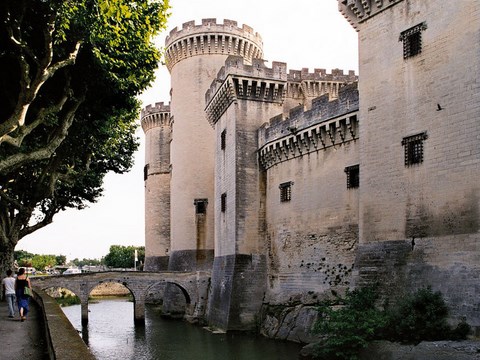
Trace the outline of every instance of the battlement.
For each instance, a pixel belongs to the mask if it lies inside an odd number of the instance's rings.
[[[209,19],[203,19],[201,25],[196,25],[194,20],[184,23],[181,29],[174,28],[167,37],[165,43],[165,60],[167,67],[170,71],[176,63],[183,59],[193,56],[198,55],[221,54],[242,56],[246,61],[250,62],[255,58],[263,58],[263,44],[261,36],[257,33],[248,25],[244,25],[240,28],[235,21],[225,19],[223,24],[217,24],[216,19],[213,18]]]
[[[285,87],[287,75],[286,70],[286,63],[280,62],[272,62],[272,68],[266,67],[263,59],[254,59],[251,65],[244,63],[244,58],[237,56],[229,56],[226,60],[225,64],[220,70],[205,95],[207,120],[211,123],[212,127],[229,105],[234,101],[238,99],[246,99],[256,101],[277,102],[282,103],[285,95]]]
[[[309,68],[302,68],[302,70],[289,70],[287,77],[287,80],[291,82],[312,81],[330,81],[345,82],[349,83],[358,81],[358,76],[356,75],[354,70],[349,70],[348,74],[344,74],[344,71],[340,69],[332,69],[331,73],[327,73],[326,69],[319,69],[315,68],[313,73],[309,72]]]
[[[224,24],[218,23],[216,18],[209,18],[205,19],[202,19],[200,25],[196,25],[194,20],[183,23],[181,30],[176,27],[171,30],[165,41],[165,46],[167,47],[180,38],[192,36],[192,34],[205,33],[224,33],[235,34],[252,40],[262,46],[263,46],[262,37],[249,26],[244,24],[241,28],[238,25],[237,21],[225,19],[223,23]]]
[[[338,8],[341,13],[354,28],[358,30],[358,24],[373,16],[398,3],[405,0],[338,0]]]
[[[147,105],[141,112],[141,123],[142,129],[146,132],[152,128],[160,126],[169,126],[171,121],[170,110],[170,103],[167,105],[163,102],[159,102],[152,105]]]
[[[331,99],[336,98],[341,87],[350,84],[358,82],[358,77],[353,70],[349,70],[348,74],[344,74],[344,71],[340,69],[332,69],[331,73],[327,73],[326,69],[315,69],[312,74],[307,67],[301,70],[290,70],[287,77],[288,80],[286,96],[289,99],[294,99],[303,102],[307,99],[312,99],[328,93]]]
[[[243,58],[239,56],[229,56],[226,60],[224,65],[217,74],[205,96],[206,103],[208,104],[214,95],[223,84],[223,82],[229,75],[248,78],[256,78],[264,80],[273,79],[284,81],[287,81],[287,64],[283,62],[272,62],[272,67],[268,68],[265,64],[265,60],[261,59],[253,59],[251,64],[245,63]]]
[[[293,158],[334,146],[340,146],[349,141],[355,141],[358,137],[358,121],[359,97],[356,83],[342,87],[339,91],[337,99],[331,101],[328,93],[312,101],[312,110],[304,111],[301,105],[290,110],[288,118],[284,119],[282,115],[278,115],[260,127],[258,132],[259,146],[259,159],[264,169]]]

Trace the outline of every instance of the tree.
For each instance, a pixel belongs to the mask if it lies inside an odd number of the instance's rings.
[[[97,266],[102,264],[102,261],[98,259],[90,259],[84,258],[81,260],[80,260],[77,258],[76,258],[72,260],[72,262],[73,264],[78,267],[82,267],[86,265]]]
[[[32,259],[32,266],[38,270],[43,271],[44,271],[46,267],[52,267],[56,265],[56,259],[55,255],[40,255],[36,254]]]
[[[66,256],[64,255],[57,255],[56,258],[55,264],[58,265],[64,265],[66,262]]]
[[[154,36],[165,27],[169,7],[168,0],[3,0],[0,5],[0,111],[0,273],[12,265],[14,247],[23,237],[51,223],[55,214],[68,208],[82,209],[89,203],[95,202],[101,194],[103,178],[108,171],[123,173],[130,169],[134,152],[138,145],[134,134],[140,106],[135,97],[152,82],[160,55],[153,43]]]
[[[14,258],[17,262],[18,266],[23,267],[28,267],[32,266],[32,259],[36,255],[23,250],[19,250],[14,252]],[[9,268],[13,270],[13,266]]]
[[[143,247],[126,246],[116,245],[111,245],[109,252],[104,259],[105,265],[110,267],[117,268],[133,268],[135,261],[135,250],[137,250],[138,256],[138,262],[144,262],[145,254],[145,248]]]

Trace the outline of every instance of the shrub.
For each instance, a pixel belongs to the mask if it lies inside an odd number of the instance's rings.
[[[388,340],[397,342],[416,343],[422,341],[447,340],[445,339],[458,340],[465,339],[470,332],[470,326],[465,322],[461,322],[453,331],[447,323],[448,309],[440,292],[432,292],[431,287],[423,288],[398,302],[396,306],[383,310],[375,306],[380,298],[376,287],[367,287],[348,291],[343,299],[338,297],[336,301],[325,302],[318,308],[321,315],[314,328],[315,332],[323,336],[322,340],[316,348],[315,355],[322,359],[334,360],[345,359],[354,360],[358,358],[359,351],[367,346],[371,340]]]
[[[447,321],[448,309],[440,292],[432,292],[431,287],[418,289],[416,293],[401,300],[396,308],[391,311],[389,323],[389,330],[393,333],[389,336],[391,340],[409,343],[418,343],[424,340],[429,341],[448,339],[451,331]]]
[[[387,318],[385,313],[376,309],[375,304],[378,299],[378,293],[374,287],[366,287],[347,292],[344,299],[337,299],[337,302],[326,302],[321,305],[319,309],[322,315],[320,320],[315,325],[315,331],[325,336],[324,341],[316,349],[316,355],[324,359],[356,359],[359,351],[363,348],[367,346],[369,341],[378,338],[379,332],[387,325]],[[333,309],[334,304],[340,306],[337,310]]]
[[[81,302],[79,297],[75,295],[70,295],[65,293],[65,292],[61,292],[62,296],[59,298],[57,298],[55,299],[57,303],[58,304],[63,307],[66,306],[76,305],[81,303]]]

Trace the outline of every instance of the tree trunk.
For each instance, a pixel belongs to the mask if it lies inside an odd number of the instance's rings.
[[[6,276],[6,272],[9,268],[14,272],[14,251],[16,242],[10,241],[7,239],[1,239],[0,242],[0,278],[4,278]]]

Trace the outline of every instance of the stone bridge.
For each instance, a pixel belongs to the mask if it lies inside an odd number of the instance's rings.
[[[143,322],[145,319],[145,299],[149,289],[154,286],[164,283],[172,284],[178,287],[185,297],[187,307],[186,312],[186,316],[195,319],[199,319],[204,318],[210,280],[210,272],[147,272],[125,271],[111,271],[107,272],[87,273],[78,274],[38,277],[31,277],[32,286],[43,290],[54,287],[66,288],[76,294],[79,298],[81,302],[81,316],[83,325],[88,323],[88,301],[89,295],[93,288],[100,284],[109,282],[121,284],[128,288],[133,297],[134,305],[134,318],[135,322]]]

